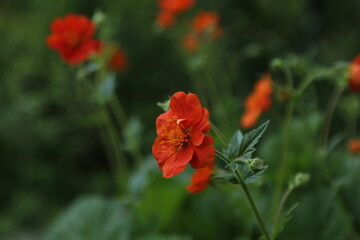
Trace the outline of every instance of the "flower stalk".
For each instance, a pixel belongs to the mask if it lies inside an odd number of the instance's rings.
[[[255,215],[258,222],[260,228],[266,240],[270,240],[270,236],[266,228],[263,220],[252,197],[252,196],[247,186],[243,180],[243,179],[239,170],[238,168],[237,170],[233,170],[234,174],[235,174],[238,181],[245,194],[246,197]],[[218,157],[222,160],[228,165],[232,162],[225,156],[219,151],[217,149],[215,153],[217,157]]]

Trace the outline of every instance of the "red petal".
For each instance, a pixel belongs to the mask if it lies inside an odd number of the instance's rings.
[[[167,122],[167,120],[173,117],[172,111],[170,110],[160,115],[156,120],[156,127],[157,135],[160,135],[161,133],[162,128],[163,124]]]
[[[159,168],[161,169],[164,164],[164,163],[169,156],[168,153],[164,152],[164,151],[161,144],[160,145],[161,139],[158,137],[157,137],[154,142],[152,146],[152,151],[153,155],[157,161]]]
[[[52,48],[56,50],[58,50],[62,49],[63,45],[63,40],[56,35],[54,34],[51,35],[46,38],[46,42],[50,48]]]
[[[208,135],[205,135],[204,138],[203,145],[197,147],[193,147],[194,150],[194,154],[192,159],[190,163],[193,168],[198,169],[205,167],[212,159],[214,159],[215,150],[217,150],[211,145],[215,142],[214,141],[212,137]]]
[[[192,159],[193,155],[194,152],[192,148],[187,148],[180,150],[173,155],[169,156],[164,163],[162,167],[163,175],[163,177],[168,178],[172,177],[172,176],[176,175],[185,170],[187,163]]]
[[[208,186],[210,179],[214,166],[214,157],[209,163],[209,165],[204,168],[200,169],[194,173],[191,179],[191,184],[186,187],[187,190],[191,193],[196,193],[200,192]]]
[[[189,121],[190,126],[193,126],[197,124],[201,119],[203,115],[203,109],[201,105],[200,101],[196,95],[191,93],[187,94],[183,92],[176,92],[172,97],[170,102],[170,106],[173,113],[175,115],[180,119],[185,119]]]
[[[205,108],[203,108],[203,116],[199,123],[194,127],[192,129],[191,138],[190,138],[192,143],[194,146],[198,146],[202,144],[204,137],[204,132],[208,132],[210,129],[210,123],[208,119],[209,117],[209,113],[207,109]]]

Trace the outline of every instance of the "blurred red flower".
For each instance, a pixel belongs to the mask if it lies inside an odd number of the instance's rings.
[[[348,151],[353,154],[359,154],[360,152],[360,139],[358,138],[354,138],[356,139],[351,139],[348,144]]]
[[[95,32],[95,25],[90,19],[85,16],[81,15],[70,14],[62,18],[57,18],[52,22],[50,27],[52,32],[46,39],[48,46],[53,49],[58,51],[63,59],[65,61],[71,64],[77,64],[83,61],[87,60],[92,53],[96,53],[100,50],[101,46],[100,41],[93,39]]]
[[[127,69],[127,65],[128,65],[127,59],[124,54],[122,49],[118,48],[115,48],[113,51],[112,55],[108,63],[108,68],[109,70],[118,71],[123,71]]]
[[[174,13],[170,11],[163,10],[159,12],[156,19],[157,24],[165,28],[171,27],[173,24],[175,20],[175,15]]]
[[[183,45],[186,50],[191,54],[196,52],[198,46],[198,42],[197,37],[193,34],[186,34],[183,38]]]
[[[191,184],[186,187],[187,190],[191,193],[198,193],[205,189],[208,185],[210,181],[212,172],[213,172],[214,167],[215,163],[214,159],[212,159],[205,168],[198,169],[193,175],[191,180]]]
[[[220,17],[219,17],[218,13],[209,11],[205,11],[198,13],[192,22],[192,29],[196,32],[202,34],[200,33],[210,32],[212,35],[212,37],[217,38],[221,36],[222,31],[219,26]]]
[[[174,14],[178,14],[183,12],[189,9],[194,5],[195,1],[196,0],[159,0],[158,3],[158,5],[161,9]]]
[[[203,134],[210,131],[209,113],[207,109],[203,108],[197,96],[191,93],[187,94],[183,92],[177,92],[172,97],[170,101],[170,108],[167,112],[160,115],[156,121],[156,130],[158,135],[153,144],[152,151],[160,169],[163,171],[163,177],[169,178],[185,170],[188,162],[195,169],[205,168],[214,157],[215,149],[212,145],[214,142],[213,137]]]
[[[219,24],[220,20],[218,13],[209,11],[204,11],[197,14],[191,23],[191,27],[190,32],[183,36],[183,45],[187,52],[191,54],[195,53],[197,51],[200,44],[206,41],[210,41],[219,39],[223,35],[223,31]]]
[[[356,56],[356,57],[352,62],[350,67],[350,71],[349,86],[352,92],[359,92],[360,90],[360,54]]]
[[[156,19],[156,23],[160,26],[164,28],[168,28],[172,26],[175,21],[176,16],[181,13],[189,9],[194,5],[195,1],[196,0],[158,0],[158,5],[160,9],[160,11],[157,16]]]
[[[242,116],[240,122],[244,128],[248,128],[253,127],[256,123],[261,113],[267,111],[270,107],[272,102],[271,95],[273,91],[271,78],[269,74],[265,74],[261,79],[257,81],[254,87],[254,91],[248,96],[245,102],[245,112]]]

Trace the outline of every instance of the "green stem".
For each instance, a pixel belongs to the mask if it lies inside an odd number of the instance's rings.
[[[329,134],[331,123],[336,106],[339,100],[344,89],[345,88],[341,88],[335,87],[335,88],[330,98],[329,104],[328,104],[325,116],[325,120],[324,127],[322,135],[320,142],[320,151],[319,162],[321,171],[322,171],[326,181],[330,181],[331,179],[331,174],[329,171],[325,162],[326,157],[328,150],[328,142]]]
[[[127,124],[127,117],[125,112],[122,106],[116,97],[113,98],[113,99],[109,101],[109,105],[114,113],[115,116],[118,122],[119,126],[123,129],[125,129]]]
[[[122,149],[120,145],[121,145],[119,136],[118,136],[116,128],[111,119],[111,117],[106,110],[105,111],[104,109],[103,114],[108,131],[107,132],[108,136],[110,139],[114,153],[115,156],[118,175],[120,179],[118,180],[121,180],[125,182],[128,171],[126,164],[125,157],[121,149]]]
[[[109,103],[108,103],[112,111],[113,112],[118,124],[123,132],[124,131],[126,130],[128,120],[125,112],[124,109],[119,101],[116,96],[112,99],[114,100],[110,100]],[[141,162],[142,158],[143,159],[140,149],[136,148],[137,149],[132,149],[130,152],[133,158],[137,165],[138,166],[140,166]]]
[[[330,98],[330,99],[326,112],[325,116],[325,120],[323,132],[321,140],[321,143],[322,149],[326,149],[327,147],[327,145],[331,123],[333,117],[334,111],[339,100],[344,89],[343,87],[339,88],[340,87],[335,87],[335,88]]]
[[[105,148],[106,155],[109,160],[109,166],[111,175],[115,184],[117,194],[121,194],[121,190],[123,189],[123,182],[119,180],[118,172],[118,168],[116,162],[116,157],[112,147],[112,143],[109,138],[108,135],[108,131],[106,127],[101,127],[100,136],[102,141]]]
[[[120,143],[120,137],[118,136],[118,132],[113,122],[108,110],[106,109],[104,105],[96,104],[94,107],[96,112],[98,113],[101,118],[98,127],[100,129],[101,139],[106,151],[108,156],[109,166],[115,181],[115,185],[121,189],[117,190],[123,191],[125,188],[127,169],[124,155],[121,148]],[[90,79],[84,78],[79,82],[82,87],[82,97],[88,101],[91,96],[93,96],[94,91],[95,87],[90,81]]]
[[[313,74],[310,74],[306,76],[303,80],[298,87],[296,91],[296,95],[298,96],[302,96],[301,95],[306,88],[313,82],[315,78],[311,75]]]
[[[282,145],[282,155],[280,164],[280,168],[277,183],[274,192],[274,197],[273,201],[275,205],[276,205],[280,197],[282,188],[284,183],[288,159],[289,145],[290,138],[291,134],[291,125],[294,109],[295,102],[292,100],[287,107],[285,120],[283,136]],[[276,220],[276,213],[274,216],[274,223]]]
[[[279,205],[279,207],[276,213],[275,218],[274,225],[274,229],[272,233],[271,239],[274,240],[278,231],[277,229],[278,223],[280,216],[281,213],[285,203],[288,197],[292,190],[292,188],[288,188],[288,189],[284,194]]]
[[[233,170],[234,174],[236,175],[237,179],[243,190],[248,200],[255,215],[261,230],[266,239],[266,240],[270,240],[270,237],[267,231],[263,220],[257,208],[255,203],[247,186],[243,180],[243,179],[239,170]],[[230,160],[220,152],[221,151],[216,150],[216,156],[217,156],[224,161],[227,165],[230,164]]]
[[[285,68],[283,69],[285,76],[285,78],[287,82],[288,87],[291,89],[292,89],[294,85],[293,80],[292,74],[290,69],[288,65],[289,64],[285,64]]]
[[[218,136],[220,140],[223,144],[226,149],[229,144],[225,137],[224,136],[218,128],[212,123],[211,124],[211,130]]]

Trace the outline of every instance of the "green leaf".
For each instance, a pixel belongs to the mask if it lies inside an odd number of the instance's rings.
[[[158,106],[164,110],[164,112],[167,112],[170,108],[170,97],[169,99],[163,102],[158,102],[157,105]]]
[[[45,238],[47,240],[61,240],[65,239],[70,240],[96,240],[100,239],[104,240],[123,239],[129,239],[131,218],[131,214],[122,203],[114,200],[107,200],[98,196],[90,196],[88,197],[84,197],[78,200],[68,208],[64,214],[56,221],[54,225],[50,227],[48,234]]]
[[[184,186],[174,181],[168,181],[168,179],[160,177],[151,182],[146,189],[142,196],[142,200],[137,209],[137,215],[139,223],[137,227],[143,227],[139,229],[144,229],[154,231],[159,231],[169,225],[174,218],[174,217],[178,215],[182,205],[188,194],[184,188]]]
[[[274,231],[275,236],[277,236],[284,228],[285,224],[291,220],[293,216],[292,213],[299,205],[301,203],[295,203],[287,210],[285,214],[279,222]]]
[[[225,150],[225,154],[226,154],[228,158],[236,158],[238,155],[239,154],[241,141],[243,140],[243,135],[241,131],[239,130],[237,130],[232,137],[230,141],[228,149]]]
[[[239,152],[237,157],[251,158],[252,153],[256,150],[255,147],[255,146],[264,133],[268,126],[269,121],[267,121],[264,123],[256,129],[253,130],[245,134],[243,138],[239,147]]]
[[[221,181],[223,180],[227,182],[230,182],[234,184],[238,184],[238,181],[235,175],[236,174],[230,173],[225,173],[223,174],[219,174],[212,177],[212,180],[217,181]]]
[[[244,182],[247,184],[252,183],[259,179],[261,176],[264,171],[265,173],[265,171],[268,167],[268,165],[264,166],[263,165],[263,169],[259,171],[255,172],[252,170],[247,173],[244,178]]]

